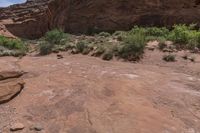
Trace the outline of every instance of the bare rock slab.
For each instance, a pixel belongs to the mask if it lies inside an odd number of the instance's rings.
[[[3,80],[5,80],[11,78],[19,78],[20,77],[25,73],[21,71],[3,71],[1,72],[0,73],[0,81]]]
[[[0,72],[0,104],[3,103],[7,102],[11,100],[13,98],[18,94],[19,94],[24,87],[24,83],[22,79],[20,78],[23,74],[20,72]]]

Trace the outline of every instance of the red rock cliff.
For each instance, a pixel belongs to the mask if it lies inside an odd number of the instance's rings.
[[[22,4],[15,5],[5,8],[0,9],[0,23],[6,26],[7,30],[13,34],[20,37],[29,38],[36,38],[41,36],[47,31],[56,27],[61,28],[67,32],[80,33],[88,33],[96,30],[100,31],[127,30],[134,26],[135,24],[140,25],[145,25],[170,26],[176,23],[196,23],[200,25],[200,0],[28,0],[26,3]]]

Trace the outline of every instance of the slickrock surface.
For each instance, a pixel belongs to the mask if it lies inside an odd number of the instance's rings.
[[[0,9],[0,23],[5,25],[7,31],[17,36],[27,38],[35,38],[40,37],[47,31],[56,27],[63,29],[67,32],[80,33],[90,33],[94,31],[100,31],[127,30],[131,28],[136,24],[143,25],[154,25],[159,26],[163,25],[167,26],[171,26],[175,23],[195,23],[200,24],[200,0],[28,0],[26,3],[22,4],[15,5],[5,8]]]
[[[196,54],[196,63],[192,63],[183,59],[176,62],[170,63],[163,62],[161,58],[163,53],[155,52],[146,53],[144,58],[141,62],[137,64],[113,61],[107,62],[97,58],[78,55],[69,55],[65,53],[61,53],[64,58],[59,60],[55,54],[41,57],[33,56],[27,56],[19,60],[13,57],[2,57],[0,60],[0,70],[6,69],[14,70],[19,69],[29,72],[23,76],[25,84],[24,90],[19,96],[7,103],[0,106],[0,131],[8,133],[10,129],[10,123],[23,123],[25,128],[18,132],[23,133],[30,133],[34,132],[33,125],[40,123],[39,127],[42,133],[133,133],[196,133],[200,132],[200,72],[199,68],[200,57]],[[16,60],[18,65],[16,67]]]
[[[12,71],[3,71],[5,72],[0,72],[0,104],[3,103],[10,101],[11,99],[19,93],[21,92],[21,91],[24,87],[24,83],[20,78],[23,74],[22,72]]]

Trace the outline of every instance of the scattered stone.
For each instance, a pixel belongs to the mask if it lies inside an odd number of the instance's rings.
[[[181,57],[185,60],[189,59],[188,58],[188,55],[186,54]]]
[[[11,124],[10,131],[15,131],[22,130],[26,127],[21,123],[14,123],[12,126]]]
[[[195,62],[195,57],[194,56],[186,58],[192,62]]]
[[[64,58],[63,55],[59,54],[57,54],[57,59],[61,59]]]
[[[30,126],[30,130],[40,131],[43,130],[43,126],[39,123],[36,124],[31,127]]]
[[[54,50],[51,52],[55,53],[59,53],[59,50]]]
[[[156,49],[157,47],[158,49],[159,43],[158,41],[151,41],[149,42],[148,42],[146,47],[147,49],[152,51]]]
[[[153,51],[155,50],[155,47],[147,46],[146,47],[147,49]]]
[[[168,48],[164,48],[163,51],[164,52],[168,52],[170,53],[175,52],[173,50]]]

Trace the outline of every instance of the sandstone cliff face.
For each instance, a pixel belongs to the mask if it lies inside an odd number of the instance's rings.
[[[56,27],[65,30],[66,32],[81,33],[89,33],[93,31],[100,31],[127,30],[133,27],[135,24],[140,25],[145,25],[170,26],[176,23],[195,23],[200,24],[200,0],[91,0],[28,0],[26,3],[12,6],[5,8],[0,9],[0,23],[4,24],[9,32],[17,36],[27,38],[36,38],[41,36],[47,31]]]

